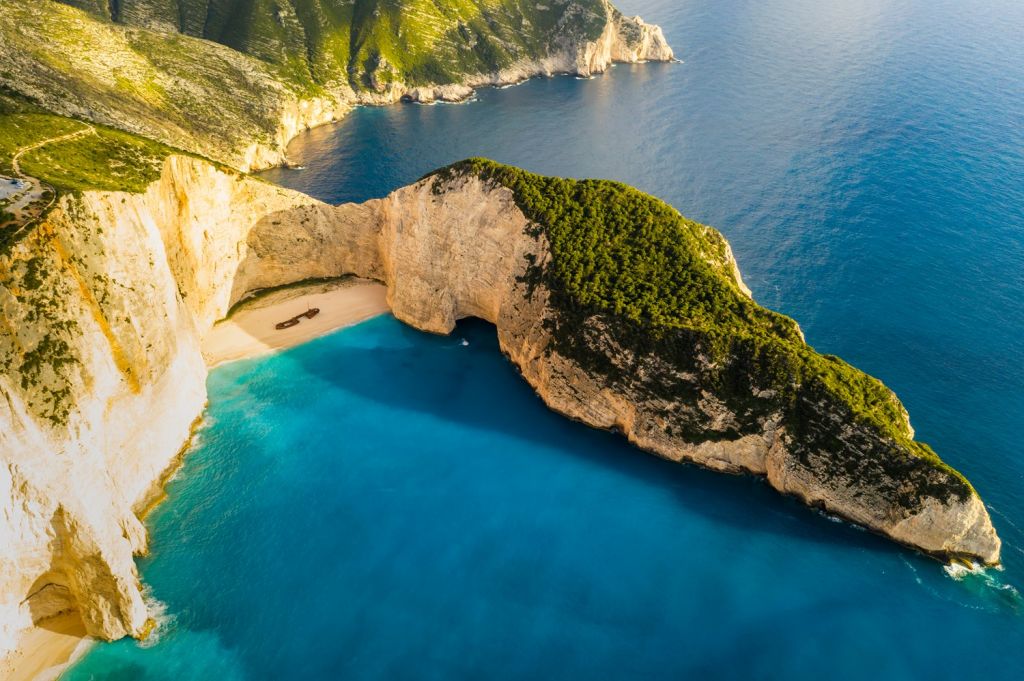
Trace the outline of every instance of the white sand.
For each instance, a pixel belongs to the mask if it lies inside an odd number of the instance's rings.
[[[385,298],[387,289],[381,284],[364,280],[352,279],[343,281],[315,284],[272,292],[243,304],[229,319],[219,322],[205,338],[202,350],[208,366],[274,352],[318,337],[345,326],[349,326],[389,311]],[[49,619],[23,633],[17,649],[0,662],[0,679],[7,681],[53,681],[93,642],[85,634],[84,627],[77,613],[72,612]],[[283,330],[276,330],[274,325],[316,306],[322,311],[312,319],[302,319],[299,325]]]
[[[266,354],[302,343],[343,327],[349,326],[389,311],[385,298],[387,289],[378,283],[357,279],[276,291],[244,304],[230,318],[217,323],[204,339],[202,351],[208,366],[213,367],[222,363]],[[312,319],[302,318],[298,325],[284,330],[276,330],[275,325],[314,307],[320,309],[320,313]]]
[[[0,667],[0,676],[7,681],[50,681],[56,678],[89,647],[93,640],[86,637],[84,627],[79,616],[75,611],[48,619],[22,634],[17,650],[5,659]]]

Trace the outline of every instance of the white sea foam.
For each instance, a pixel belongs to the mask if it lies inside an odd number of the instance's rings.
[[[980,589],[982,593],[987,592],[997,599],[987,607],[992,607],[999,603],[1001,607],[1009,606],[1015,609],[1019,609],[1024,606],[1024,600],[1016,587],[1003,581],[997,573],[1004,569],[1000,566],[992,568],[972,562],[968,565],[957,563],[949,564],[943,567],[946,574],[958,582],[971,585],[976,589]]]
[[[154,646],[169,632],[174,629],[176,617],[168,612],[168,606],[154,596],[149,586],[143,585],[143,598],[150,616],[155,622],[153,629],[145,639],[138,642],[139,647],[148,648]]]
[[[973,561],[968,565],[957,562],[944,565],[943,568],[947,575],[958,581],[962,580],[966,575],[985,575],[985,567]]]

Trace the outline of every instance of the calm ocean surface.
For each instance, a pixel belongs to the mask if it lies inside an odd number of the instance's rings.
[[[543,173],[614,178],[634,184],[727,234],[757,299],[800,320],[810,343],[879,376],[903,397],[920,437],[968,476],[985,498],[1004,543],[1005,570],[954,580],[937,563],[805,509],[756,480],[723,476],[646,457],[619,440],[550,415],[499,353],[491,327],[465,322],[450,339],[423,335],[382,317],[271,358],[228,365],[211,374],[208,422],[164,504],[150,517],[153,553],[139,563],[162,622],[152,641],[98,645],[67,675],[71,679],[675,679],[679,678],[1024,679],[1024,426],[1024,4],[1017,0],[778,0],[742,1],[619,0],[620,7],[661,25],[685,64],[622,66],[595,80],[537,80],[513,89],[482,91],[474,104],[358,110],[338,126],[305,133],[290,151],[306,170],[268,172],[269,179],[334,202],[375,198],[457,158],[480,154]]]

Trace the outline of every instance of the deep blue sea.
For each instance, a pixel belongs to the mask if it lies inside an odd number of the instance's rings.
[[[67,677],[71,679],[467,679],[1024,679],[1024,293],[1024,4],[1018,0],[619,0],[620,8],[662,25],[684,64],[621,66],[594,80],[560,78],[482,92],[472,104],[359,109],[340,124],[300,136],[290,153],[305,169],[268,172],[272,180],[334,202],[380,197],[440,165],[478,154],[544,173],[623,179],[668,201],[692,218],[716,226],[730,239],[755,298],[799,320],[812,346],[843,357],[889,383],[908,406],[919,436],[970,478],[986,500],[1004,543],[1005,570],[954,579],[936,562],[806,509],[754,479],[723,476],[643,456],[614,435],[589,430],[549,413],[499,353],[492,328],[467,321],[449,339],[420,334],[385,316],[267,359],[235,363],[212,372],[207,422],[163,504],[151,515],[152,555],[139,563],[162,623],[151,641],[97,645]]]

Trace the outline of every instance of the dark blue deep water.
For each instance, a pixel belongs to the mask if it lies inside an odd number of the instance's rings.
[[[881,377],[904,398],[920,437],[968,475],[985,499],[1004,542],[1005,570],[953,579],[939,564],[782,499],[758,480],[726,477],[645,457],[612,435],[592,431],[548,413],[498,352],[492,329],[467,321],[451,339],[425,336],[383,317],[268,359],[232,364],[211,374],[208,422],[164,504],[150,518],[153,553],[140,566],[163,616],[154,640],[97,646],[68,676],[72,679],[671,679],[683,678],[1024,679],[1024,459],[1020,447],[1024,408],[1024,4],[1017,0],[620,0],[620,6],[662,25],[685,64],[622,66],[595,80],[537,80],[513,89],[483,91],[471,105],[360,109],[339,125],[304,134],[290,151],[306,170],[269,172],[269,179],[336,202],[381,196],[438,166],[476,154],[546,173],[621,179],[669,201],[690,217],[718,227],[731,240],[749,285],[761,302],[799,319],[811,343]]]

